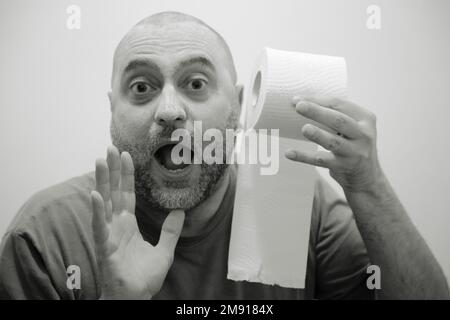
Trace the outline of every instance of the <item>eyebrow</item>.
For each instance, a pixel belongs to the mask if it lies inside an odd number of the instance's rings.
[[[123,73],[128,73],[136,69],[141,67],[154,69],[160,72],[160,69],[156,63],[149,59],[136,59],[129,62],[125,68]],[[177,69],[186,67],[195,64],[199,64],[212,70],[215,71],[215,68],[212,62],[207,58],[203,56],[196,56],[182,61],[177,65]]]
[[[133,70],[141,67],[155,69],[158,71],[160,71],[160,69],[157,64],[152,61],[148,59],[137,59],[130,61],[127,65],[124,70],[124,73],[127,73],[133,71]]]
[[[186,67],[190,65],[197,64],[201,64],[201,65],[210,69],[215,72],[215,68],[212,62],[207,58],[203,56],[197,56],[195,57],[189,58],[180,62],[177,67],[177,69],[180,68]]]

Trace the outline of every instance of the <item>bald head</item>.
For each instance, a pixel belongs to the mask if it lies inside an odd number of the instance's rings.
[[[119,58],[121,52],[127,44],[128,41],[136,29],[143,28],[149,30],[153,27],[156,28],[175,27],[178,25],[188,24],[205,29],[208,32],[214,35],[214,39],[218,42],[220,48],[225,58],[225,66],[228,71],[233,82],[235,84],[237,80],[237,75],[232,55],[230,50],[225,40],[218,32],[201,20],[190,15],[178,12],[167,11],[154,14],[147,17],[138,22],[123,38],[117,47],[114,54],[113,71],[112,79],[114,79]]]

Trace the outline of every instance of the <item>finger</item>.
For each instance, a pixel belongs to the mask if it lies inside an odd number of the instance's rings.
[[[321,106],[315,103],[306,101],[300,101],[296,106],[296,111],[305,117],[315,121],[328,127],[329,128],[350,138],[358,138],[361,136],[361,132],[360,128],[358,124],[354,119],[343,113],[327,108]]]
[[[134,214],[135,206],[135,194],[134,187],[135,189],[134,172],[134,167],[132,159],[128,152],[122,152],[121,157],[121,177],[120,188],[122,203],[122,209]]]
[[[102,197],[99,192],[95,191],[91,191],[91,199],[93,211],[92,224],[93,237],[97,252],[100,254],[106,254],[106,246],[107,240],[109,236],[109,230],[106,222],[104,202]]]
[[[104,159],[97,159],[96,162],[95,176],[96,180],[96,189],[102,197],[104,202],[106,215],[106,219],[110,222],[112,207],[110,193],[109,170],[107,163]]]
[[[289,159],[295,161],[304,163],[320,167],[327,168],[331,168],[336,160],[334,155],[330,152],[322,151],[312,151],[298,150],[290,149],[286,151],[285,156]]]
[[[172,210],[169,214],[165,220],[162,227],[161,235],[159,240],[158,245],[166,250],[169,254],[173,254],[180,235],[183,227],[185,216],[185,212],[182,210]]]
[[[365,118],[369,112],[367,109],[365,109],[350,101],[334,97],[328,96],[313,96],[311,97],[304,97],[303,100],[315,103],[324,107],[335,110],[339,112],[343,113],[357,121],[365,119]]]
[[[95,179],[96,177],[96,189],[100,194],[102,197],[104,201],[108,201],[110,197],[109,171],[108,166],[105,160],[103,159],[97,159],[96,162]]]
[[[107,162],[109,169],[110,190],[111,196],[112,207],[112,211],[116,211],[120,210],[120,189],[119,191],[120,173],[121,161],[120,154],[118,150],[115,146],[109,146],[107,150]]]
[[[351,156],[354,152],[350,141],[344,138],[321,129],[310,124],[306,124],[302,129],[303,135],[309,140],[318,144],[327,150],[332,152],[337,155],[344,156]]]

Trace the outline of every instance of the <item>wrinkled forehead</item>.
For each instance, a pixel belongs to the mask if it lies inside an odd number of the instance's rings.
[[[114,57],[113,77],[122,74],[132,64],[137,60],[147,60],[166,69],[172,69],[180,65],[180,62],[189,61],[201,61],[204,63],[209,63],[218,70],[223,69],[227,63],[227,58],[223,47],[216,34],[204,26],[190,22],[181,22],[164,25],[139,25],[134,27],[122,40],[116,50]]]

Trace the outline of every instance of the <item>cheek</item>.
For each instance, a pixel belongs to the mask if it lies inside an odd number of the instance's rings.
[[[225,128],[228,119],[231,113],[232,109],[229,101],[225,99],[217,99],[210,102],[193,110],[192,115],[192,120],[197,121],[202,121],[202,125],[203,131],[209,128],[214,128],[221,129]]]
[[[126,138],[138,139],[141,137],[146,137],[149,130],[151,124],[152,114],[147,110],[143,108],[135,108],[123,106],[117,106],[113,112],[112,116],[116,125],[120,130],[122,135],[128,137]]]

